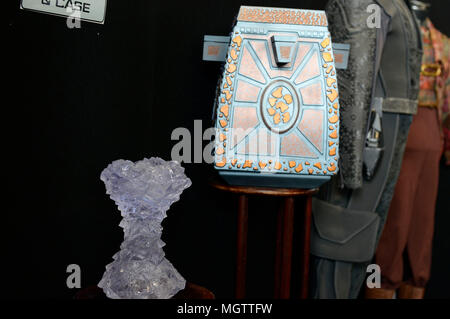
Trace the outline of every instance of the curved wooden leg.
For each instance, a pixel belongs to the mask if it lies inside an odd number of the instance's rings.
[[[289,299],[290,295],[291,268],[292,264],[292,256],[293,234],[294,212],[294,197],[287,197],[284,202],[283,234],[282,238],[282,254],[281,269],[280,292],[279,297],[282,299]]]
[[[302,274],[301,297],[303,299],[308,299],[309,281],[309,275],[310,253],[310,238],[311,230],[312,208],[312,196],[307,196],[306,201],[304,214],[303,237],[303,247],[302,270]]]
[[[248,199],[246,195],[239,195],[238,212],[237,237],[237,245],[236,268],[236,289],[235,294],[237,299],[241,299],[245,298],[246,282],[246,274],[247,252],[247,244],[248,222]]]
[[[283,235],[284,207],[285,205],[283,200],[278,211],[277,216],[277,220],[276,243],[275,259],[274,274],[274,298],[279,300],[280,296],[281,271],[282,260],[283,256],[282,251]]]

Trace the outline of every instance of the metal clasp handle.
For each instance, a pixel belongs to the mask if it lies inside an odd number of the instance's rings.
[[[433,77],[437,77],[441,75],[442,73],[442,69],[440,64],[422,64],[421,71],[421,75],[426,76]]]

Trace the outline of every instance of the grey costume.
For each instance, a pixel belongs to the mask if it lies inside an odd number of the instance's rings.
[[[314,298],[356,298],[365,280],[367,267],[371,262],[382,231],[399,173],[412,117],[416,113],[422,52],[420,29],[411,11],[403,0],[330,0],[326,9],[332,36],[335,42],[352,44],[348,69],[338,71],[341,108],[340,151],[340,174],[321,190],[319,197],[313,200],[312,261],[312,294]],[[366,9],[373,4],[379,5],[381,16],[379,28],[370,28],[367,21],[371,13]]]

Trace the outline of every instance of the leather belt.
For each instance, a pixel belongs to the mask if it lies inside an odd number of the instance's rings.
[[[438,107],[438,103],[436,102],[433,102],[429,103],[419,103],[419,107],[426,108],[436,108]]]
[[[396,113],[413,115],[417,113],[418,105],[418,100],[412,100],[404,98],[384,98],[376,97],[374,103],[381,103],[383,112],[392,113]]]

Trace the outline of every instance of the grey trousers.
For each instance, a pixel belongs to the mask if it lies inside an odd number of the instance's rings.
[[[311,294],[313,298],[328,299],[350,299],[357,298],[366,277],[367,266],[371,264],[384,226],[399,174],[410,127],[413,116],[394,113],[383,112],[383,130],[385,151],[378,170],[373,180],[364,182],[363,188],[356,190],[351,190],[341,187],[338,177],[322,190],[313,207],[313,225],[311,243],[312,262],[311,267]]]

